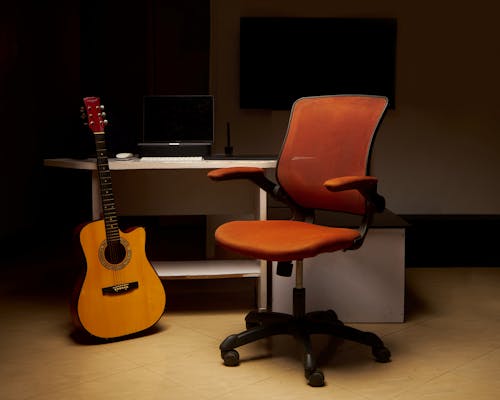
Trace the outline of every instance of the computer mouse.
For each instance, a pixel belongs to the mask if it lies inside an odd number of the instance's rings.
[[[129,153],[123,152],[125,153],[117,153],[116,156],[117,159],[126,159],[134,157],[134,155],[133,153]]]

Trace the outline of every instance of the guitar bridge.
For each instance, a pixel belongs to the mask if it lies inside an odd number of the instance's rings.
[[[136,289],[140,286],[136,280],[135,282],[123,283],[103,288],[102,289],[102,294],[105,295],[115,295],[125,293],[131,290]]]

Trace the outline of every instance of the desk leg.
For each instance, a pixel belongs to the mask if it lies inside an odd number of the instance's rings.
[[[97,220],[101,218],[102,212],[102,208],[100,195],[99,178],[98,180],[97,170],[93,170],[92,173],[91,191],[92,195],[92,216],[93,220]]]
[[[258,305],[259,310],[264,310],[271,311],[272,305],[272,271],[269,275],[269,271],[272,270],[272,263],[261,259],[260,264],[259,292]],[[258,189],[256,195],[256,205],[255,216],[260,220],[267,220],[267,195],[265,191]]]

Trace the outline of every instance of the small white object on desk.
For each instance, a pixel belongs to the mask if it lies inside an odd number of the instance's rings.
[[[116,155],[116,159],[120,160],[124,160],[129,159],[134,157],[134,154],[130,153],[123,152],[125,153],[117,153]]]

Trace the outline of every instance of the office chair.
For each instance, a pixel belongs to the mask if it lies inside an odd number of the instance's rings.
[[[269,261],[277,261],[277,275],[291,276],[294,262],[295,266],[296,283],[293,292],[293,315],[269,311],[252,311],[246,317],[246,331],[228,336],[220,345],[221,355],[225,365],[234,366],[239,364],[239,355],[236,348],[263,338],[283,334],[293,335],[302,341],[305,349],[304,366],[305,376],[310,386],[324,386],[324,375],[317,367],[313,356],[310,334],[327,334],[370,346],[375,360],[381,362],[389,362],[391,354],[379,337],[372,333],[358,330],[343,324],[333,310],[305,312],[305,289],[303,285],[303,260],[321,253],[357,249],[362,246],[374,213],[384,211],[385,199],[377,193],[377,178],[368,175],[370,154],[374,137],[386,109],[387,101],[385,97],[361,95],[337,95],[301,98],[293,104],[286,137],[280,153],[276,169],[276,184],[266,177],[263,169],[251,167],[236,167],[216,169],[208,173],[208,177],[216,181],[235,179],[249,179],[274,198],[283,202],[291,208],[291,220],[230,221],[217,228],[215,235],[216,242],[223,247],[249,257]],[[358,229],[323,226],[314,223],[314,210],[326,210],[363,215]]]

